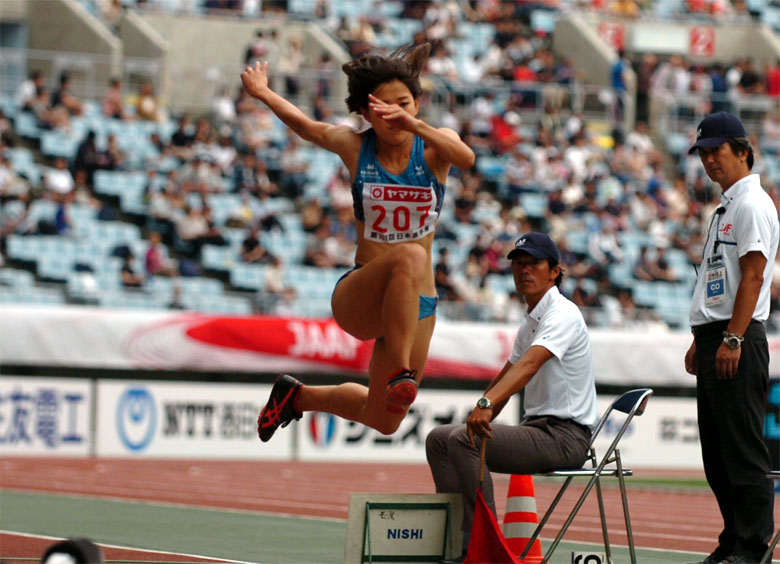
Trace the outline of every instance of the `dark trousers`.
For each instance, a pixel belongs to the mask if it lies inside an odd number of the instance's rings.
[[[769,454],[763,435],[763,426],[767,401],[769,352],[764,324],[752,321],[746,332],[736,376],[732,379],[718,379],[715,372],[716,352],[723,340],[722,333],[729,324],[726,320],[694,328],[698,369],[697,386],[698,421],[704,468],[707,480],[717,500],[724,522],[724,527],[719,537],[720,546],[730,552],[747,556],[757,562],[765,551],[773,530],[773,484],[765,476],[770,468]]]
[[[527,475],[558,468],[578,468],[585,462],[589,445],[590,431],[572,421],[548,417],[538,417],[516,426],[492,423],[493,438],[488,441],[486,447],[486,468],[483,484],[483,495],[492,513],[496,513],[491,472]],[[467,539],[471,530],[479,480],[480,438],[475,439],[474,447],[469,442],[464,424],[450,424],[435,428],[426,438],[426,455],[433,477],[437,493],[462,493],[464,502],[463,529]]]

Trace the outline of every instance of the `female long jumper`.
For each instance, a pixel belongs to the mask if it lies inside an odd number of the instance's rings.
[[[355,267],[338,282],[332,296],[332,313],[340,327],[355,338],[375,341],[369,367],[369,386],[347,383],[334,386],[308,386],[285,374],[278,377],[258,420],[258,433],[262,441],[268,441],[279,426],[285,426],[308,410],[327,412],[371,427],[386,435],[395,432],[414,400],[423,374],[435,321],[436,298],[432,262],[432,244],[450,167],[471,168],[476,160],[473,152],[452,129],[432,127],[418,118],[421,88],[419,75],[429,55],[429,44],[399,49],[388,56],[369,54],[342,66],[348,78],[347,108],[362,115],[372,127],[361,134],[349,127],[315,121],[268,87],[267,62],[246,68],[240,77],[247,92],[268,106],[289,128],[306,140],[339,155],[351,176],[357,236]]]

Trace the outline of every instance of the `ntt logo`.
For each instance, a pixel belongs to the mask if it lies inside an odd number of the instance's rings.
[[[313,443],[318,446],[324,447],[330,445],[335,434],[336,426],[336,419],[334,415],[322,412],[314,412],[310,414],[308,428]]]
[[[150,392],[145,388],[128,388],[120,397],[117,408],[116,416],[117,430],[121,441],[128,450],[139,452],[143,450],[152,442],[157,426],[157,418],[155,402]]]

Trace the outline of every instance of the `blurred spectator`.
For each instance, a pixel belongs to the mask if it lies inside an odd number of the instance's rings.
[[[676,282],[678,281],[678,277],[674,270],[669,263],[666,257],[666,250],[663,246],[656,249],[656,255],[655,259],[651,264],[651,273],[655,281]]]
[[[93,183],[94,172],[102,167],[102,157],[97,148],[96,143],[96,135],[94,130],[90,130],[78,147],[74,159],[74,171],[84,171],[87,176],[87,181],[91,186]]]
[[[631,68],[631,64],[623,49],[619,49],[617,53],[617,58],[613,63],[610,70],[611,85],[614,96],[613,118],[615,123],[622,122],[625,110],[625,97],[627,94],[627,73]],[[629,5],[636,7],[632,0],[617,0],[612,4]]]
[[[331,268],[335,266],[334,262],[328,251],[328,242],[331,236],[329,223],[325,217],[308,237],[302,261],[303,265],[327,268]]]
[[[182,292],[180,284],[174,284],[172,291],[171,299],[167,305],[168,309],[175,310],[184,310],[188,309],[184,303],[182,299]]]
[[[7,197],[11,198],[18,197],[29,192],[29,188],[27,184],[13,169],[4,152],[0,152],[0,197],[5,198]]]
[[[759,146],[762,151],[769,153],[780,154],[780,104],[771,112],[765,113],[760,124],[761,131],[759,141]]]
[[[116,119],[125,120],[129,118],[124,109],[124,98],[122,92],[122,81],[116,78],[112,78],[109,83],[109,86],[103,96],[101,106],[102,112],[105,117]]]
[[[279,72],[283,75],[285,84],[285,89],[287,96],[293,98],[297,97],[300,90],[301,78],[300,72],[304,60],[303,55],[301,39],[297,36],[293,36],[288,39],[287,45],[280,56],[279,65]]]
[[[253,226],[247,236],[242,243],[240,252],[241,260],[246,263],[251,263],[268,264],[274,261],[274,257],[261,242],[259,236],[260,231],[257,226]]]
[[[603,211],[600,223],[600,228],[589,236],[588,243],[589,254],[601,269],[605,269],[611,264],[623,261],[623,253],[617,233],[614,226],[614,222],[604,217],[607,212]]]
[[[42,129],[68,128],[70,124],[69,113],[64,107],[53,107],[51,104],[51,99],[46,88],[42,86],[37,89],[36,96],[30,104],[31,109],[36,118],[37,126]]]
[[[73,229],[72,221],[70,217],[68,208],[72,201],[75,194],[72,191],[67,194],[57,197],[57,206],[54,218],[54,226],[57,235],[63,236],[67,236],[71,234]]]
[[[427,63],[427,68],[428,72],[439,77],[452,84],[458,83],[460,79],[458,69],[454,61],[450,56],[444,43],[439,43],[435,45],[430,58]]]
[[[458,293],[454,282],[451,277],[450,269],[447,263],[449,253],[445,246],[440,250],[439,259],[434,268],[434,279],[437,297],[442,300],[458,301],[460,297]]]
[[[644,53],[641,58],[638,68],[636,70],[637,79],[636,90],[636,120],[647,123],[650,119],[650,98],[652,77],[658,63],[656,55],[652,53]]]
[[[279,187],[283,195],[294,201],[300,200],[304,193],[305,185],[307,181],[308,162],[300,150],[299,142],[296,135],[290,134],[288,137],[288,144],[283,150],[279,160],[281,168],[282,174],[279,184]]]
[[[121,282],[124,287],[139,288],[143,286],[144,282],[143,276],[137,273],[134,264],[135,258],[131,251],[125,255],[122,269],[121,267],[120,276]]]
[[[740,76],[737,85],[739,92],[744,95],[759,94],[763,94],[766,86],[763,78],[754,68],[752,60],[749,57],[737,62],[737,64],[740,68]]]
[[[158,101],[155,95],[152,84],[148,81],[145,81],[140,84],[136,100],[136,114],[140,119],[148,121],[160,121],[162,117],[161,114]]]
[[[116,170],[124,168],[127,157],[124,151],[119,147],[117,138],[115,134],[111,133],[108,135],[106,148],[101,154],[100,168],[108,170]]]
[[[327,100],[330,96],[333,82],[337,77],[337,69],[329,53],[325,52],[320,55],[315,67],[316,80],[315,85],[315,96]]]
[[[211,103],[211,114],[218,129],[225,125],[229,126],[234,124],[237,118],[237,114],[235,102],[231,95],[229,87],[223,86],[214,97]]]
[[[178,127],[171,136],[171,142],[172,154],[183,160],[188,160],[192,155],[192,145],[194,141],[194,134],[195,128],[189,116],[185,114],[179,118]]]
[[[154,276],[159,276],[174,277],[178,276],[177,264],[168,256],[167,251],[162,242],[162,236],[160,232],[155,231],[151,231],[148,236],[149,242],[145,257],[145,269],[146,277],[150,278]]]
[[[186,206],[184,209],[184,215],[179,217],[175,220],[176,248],[182,253],[191,258],[197,257],[199,253],[202,239],[205,237],[209,230],[208,222],[199,208],[192,206]]]
[[[38,95],[38,89],[45,87],[45,77],[41,71],[32,71],[27,79],[20,84],[14,96],[14,101],[17,108],[23,111],[33,111],[33,102]]]
[[[257,61],[262,63],[266,61],[267,47],[266,41],[264,36],[265,32],[261,29],[257,29],[254,38],[246,48],[244,55],[244,65],[253,65]]]
[[[51,97],[51,104],[52,108],[63,108],[71,115],[77,116],[83,114],[83,102],[71,93],[71,79],[69,73],[63,72],[60,76],[58,89],[54,91]]]
[[[70,193],[73,189],[75,184],[74,179],[71,173],[67,168],[67,160],[61,157],[57,157],[54,163],[55,167],[46,172],[44,178],[44,188],[55,195],[64,195]]]

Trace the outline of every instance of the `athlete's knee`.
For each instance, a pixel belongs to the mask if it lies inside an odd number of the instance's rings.
[[[414,281],[418,281],[423,278],[427,270],[429,261],[427,253],[425,249],[418,245],[412,244],[408,244],[401,247],[395,259],[393,274],[395,274]]]

